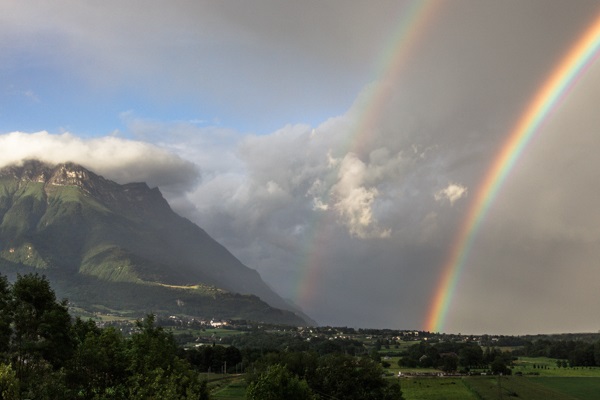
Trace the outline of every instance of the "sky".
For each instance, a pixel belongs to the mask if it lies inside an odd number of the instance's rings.
[[[0,167],[29,157],[51,162],[75,161],[116,182],[144,181],[159,188],[174,210],[198,224],[265,280],[280,296],[292,300],[321,325],[405,329],[426,329],[449,257],[488,172],[515,126],[549,76],[600,13],[600,1],[518,0],[347,1],[343,0],[286,2],[272,0],[226,1],[0,1]],[[600,267],[600,187],[598,181],[600,170],[600,63],[594,55],[548,113],[509,171],[478,225],[436,328],[444,332],[514,334],[600,331]]]

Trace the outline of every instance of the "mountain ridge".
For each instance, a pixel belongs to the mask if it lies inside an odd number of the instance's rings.
[[[89,289],[96,282],[98,287],[132,285],[138,290],[144,285],[142,292],[155,292],[169,299],[165,308],[179,312],[182,306],[172,306],[186,302],[172,299],[173,293],[184,294],[188,302],[194,303],[194,294],[205,297],[210,287],[223,290],[214,296],[228,296],[241,302],[241,296],[254,296],[258,301],[253,316],[260,315],[260,308],[272,307],[281,311],[280,319],[296,324],[315,324],[311,319],[296,310],[269,288],[256,271],[245,266],[224,247],[213,239],[201,228],[173,211],[158,188],[151,188],[145,183],[118,184],[74,163],[51,165],[35,160],[27,160],[18,165],[13,165],[0,169],[0,267],[9,271],[29,268],[52,276],[63,284],[72,301],[81,302],[86,297],[69,286],[71,281],[86,281]],[[198,306],[195,312],[200,312],[203,307]],[[273,313],[264,311],[271,318]],[[126,301],[131,306],[135,301]]]

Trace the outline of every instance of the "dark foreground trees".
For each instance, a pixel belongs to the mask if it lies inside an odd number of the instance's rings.
[[[293,374],[285,367],[278,364],[276,364],[268,367],[266,371],[258,376],[254,381],[250,382],[247,391],[247,400],[278,400],[282,399],[291,400],[315,400],[317,399],[309,387],[307,381]]]
[[[19,399],[166,399],[170,400],[189,399],[208,399],[208,393],[205,383],[201,382],[198,373],[185,361],[177,356],[177,346],[171,334],[156,326],[152,315],[137,323],[137,331],[127,338],[113,328],[100,329],[91,321],[71,320],[65,301],[57,301],[47,279],[36,274],[19,276],[14,284],[10,285],[5,277],[0,276],[0,400]]]
[[[439,343],[432,345],[426,342],[420,342],[409,347],[405,355],[398,362],[398,366],[412,368],[416,367],[429,368],[437,368],[447,372],[461,371],[466,372],[474,368],[485,368],[496,374],[510,374],[511,370],[508,366],[512,365],[513,357],[511,353],[507,352],[503,352],[496,348],[487,347],[485,351],[476,343],[453,343],[451,342]]]
[[[333,353],[319,357],[316,353],[296,352],[270,354],[255,365],[259,373],[249,377],[249,383],[247,395],[249,400],[270,399],[325,399],[366,400],[403,400],[402,394],[398,380],[387,380],[380,365],[368,357],[359,358],[341,353]],[[292,389],[297,393],[296,397],[278,397]]]
[[[252,374],[249,380],[248,399],[270,399],[315,400],[335,398],[349,400],[402,400],[399,382],[384,378],[382,366],[368,357],[359,358],[339,352],[342,348],[348,351],[354,343],[340,342],[332,346],[318,345],[317,351],[291,350],[294,346],[285,346],[285,350],[273,352],[253,352],[251,348],[239,350],[235,347],[212,346],[184,351],[178,347],[171,333],[156,325],[153,314],[137,322],[134,331],[126,336],[113,327],[100,328],[91,320],[72,319],[68,312],[67,301],[58,301],[47,279],[37,274],[19,275],[13,285],[0,275],[0,400],[29,399],[43,400],[58,399],[72,400],[79,399],[88,400],[121,399],[204,400],[209,398],[206,382],[199,377],[208,370],[216,371],[227,366],[231,369],[251,365]]]

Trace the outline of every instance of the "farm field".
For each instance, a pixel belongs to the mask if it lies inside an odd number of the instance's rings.
[[[242,400],[246,399],[246,384],[243,377],[241,377],[230,381],[226,384],[211,391],[211,399],[216,400]]]
[[[465,383],[473,392],[477,394],[479,399],[484,400],[493,400],[511,398],[519,398],[531,400],[592,400],[598,397],[576,397],[563,390],[559,390],[543,384],[537,378],[515,377],[508,377],[475,377],[465,378]]]
[[[551,377],[600,377],[600,367],[590,367],[558,368],[556,364],[556,359],[541,357],[519,357],[519,359],[514,362],[513,375],[519,371],[525,375],[533,373],[537,373],[542,377],[546,376]],[[538,368],[533,368],[535,364]]]
[[[572,377],[541,377],[539,378],[531,378],[531,380],[553,389],[574,397],[579,400],[593,400],[598,399],[600,391],[600,378]]]
[[[570,377],[502,377],[499,382],[498,377],[486,377],[444,378],[405,378],[400,381],[405,400],[428,400],[432,399],[441,400],[491,400],[511,398],[519,398],[531,400],[596,400],[600,391],[600,378]],[[216,400],[241,400],[245,399],[246,384],[241,376],[233,379],[225,379],[220,382],[212,382],[212,398]]]
[[[477,400],[477,398],[464,383],[462,379],[444,378],[407,378],[400,381],[403,397],[407,400],[427,400],[431,399],[444,400]]]
[[[211,399],[216,400],[241,400],[245,399],[246,385],[245,379],[243,375],[227,375],[213,374],[208,381],[208,387],[211,394]]]
[[[386,368],[384,368],[387,374],[396,376],[400,373],[405,374],[431,374],[442,373],[443,371],[433,368],[423,368],[417,367],[413,368],[405,367],[400,367],[398,364],[400,357],[391,357],[382,359],[387,362],[391,365]]]
[[[493,400],[507,398],[522,398],[530,400],[574,400],[560,392],[536,383],[528,378],[520,377],[489,377],[473,377],[465,379],[465,383],[473,392],[477,394],[479,399],[484,400]]]

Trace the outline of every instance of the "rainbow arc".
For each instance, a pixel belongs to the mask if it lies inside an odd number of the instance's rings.
[[[430,331],[442,331],[444,327],[456,287],[479,229],[500,189],[519,158],[545,122],[591,65],[596,61],[600,52],[600,14],[597,17],[554,68],[527,106],[494,159],[477,191],[469,209],[467,216],[463,221],[442,268],[442,273],[423,329]]]
[[[357,153],[364,150],[369,140],[377,128],[377,124],[385,108],[386,103],[391,95],[391,89],[426,29],[432,22],[438,10],[442,7],[444,2],[435,0],[413,0],[400,5],[397,24],[377,63],[378,67],[375,72],[376,78],[368,93],[365,107],[358,117],[353,129],[349,132],[345,147],[341,149],[342,154]],[[306,247],[303,265],[301,266],[295,298],[298,303],[305,306],[311,303],[318,285],[320,274],[320,269],[325,257],[323,243],[327,243],[326,230],[327,225],[332,222],[325,212],[316,216],[312,224],[311,237]]]

